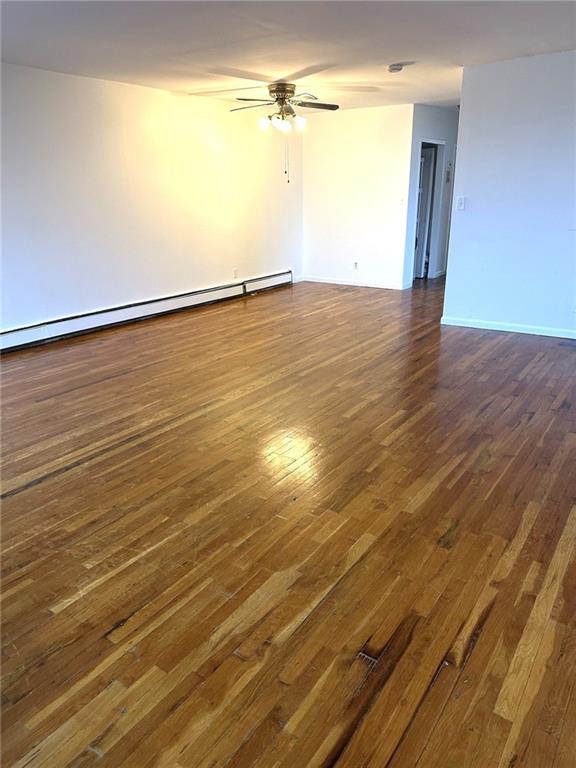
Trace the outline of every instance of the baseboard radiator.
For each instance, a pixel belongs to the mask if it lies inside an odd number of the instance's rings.
[[[252,278],[238,282],[191,291],[132,303],[44,321],[0,331],[0,350],[7,351],[39,344],[116,325],[190,308],[195,306],[244,296],[293,283],[293,274],[291,270]]]

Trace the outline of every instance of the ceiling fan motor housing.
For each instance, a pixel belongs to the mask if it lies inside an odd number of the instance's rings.
[[[278,83],[273,83],[268,86],[270,96],[277,101],[282,102],[289,100],[295,96],[296,87],[295,84],[282,82],[276,82]]]

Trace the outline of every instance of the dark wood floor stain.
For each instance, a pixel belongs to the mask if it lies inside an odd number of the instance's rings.
[[[440,326],[442,283],[433,281],[406,292],[304,283],[248,298],[175,314],[7,355],[3,359],[3,765],[15,768],[216,768],[575,768],[576,759],[576,341]]]

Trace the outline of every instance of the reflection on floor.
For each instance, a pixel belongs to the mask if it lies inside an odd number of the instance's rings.
[[[432,282],[407,292],[303,283],[250,298],[193,310],[8,355],[3,363],[4,431],[4,764],[17,767],[106,766],[207,768],[213,766],[380,768],[574,768],[576,724],[576,507],[576,344],[569,341],[439,326],[443,286]]]

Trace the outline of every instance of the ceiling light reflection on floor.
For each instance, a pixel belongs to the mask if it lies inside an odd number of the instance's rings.
[[[268,466],[274,473],[285,474],[296,473],[300,479],[314,479],[317,475],[317,468],[316,464],[317,456],[315,449],[317,445],[310,437],[291,431],[283,431],[277,433],[267,442],[262,451],[262,455]]]

